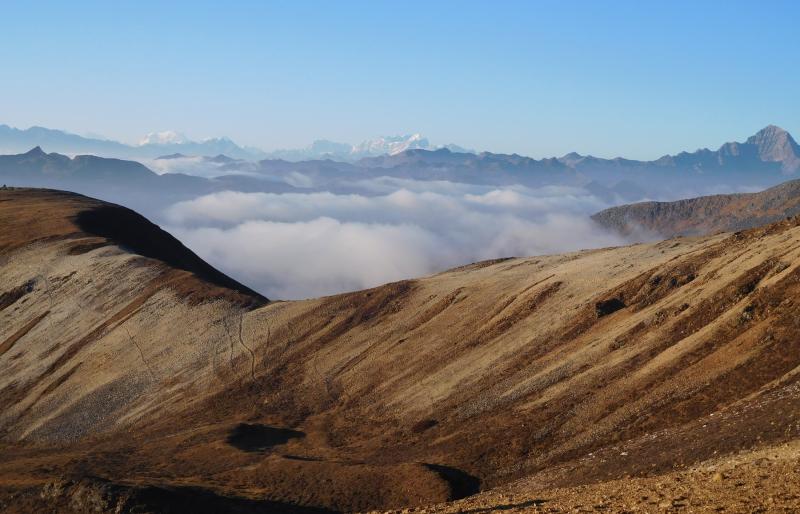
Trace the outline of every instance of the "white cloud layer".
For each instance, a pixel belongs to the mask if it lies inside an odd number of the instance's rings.
[[[292,299],[317,296],[369,287],[395,280],[425,275],[459,265],[491,258],[542,254],[621,244],[625,241],[598,228],[586,215],[607,206],[581,188],[563,187],[527,188],[523,187],[493,188],[443,182],[438,183],[405,181],[400,189],[390,190],[400,185],[378,180],[359,189],[377,191],[378,195],[318,193],[289,194],[222,192],[175,204],[166,213],[169,230],[213,265],[274,299]]]

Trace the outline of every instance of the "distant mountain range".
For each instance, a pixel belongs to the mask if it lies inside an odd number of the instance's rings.
[[[21,186],[61,189],[92,195],[152,213],[173,202],[221,190],[285,192],[295,189],[283,182],[235,174],[212,178],[208,178],[178,173],[157,174],[142,164],[135,161],[100,157],[92,155],[80,155],[72,157],[56,153],[46,153],[38,146],[22,154],[0,155],[0,185]]]
[[[291,161],[326,159],[341,161],[355,161],[362,158],[387,154],[392,155],[411,149],[435,150],[443,147],[458,152],[470,152],[456,145],[435,146],[419,134],[383,137],[364,141],[356,145],[319,140],[304,148],[280,150],[267,153],[257,148],[238,145],[228,138],[213,138],[200,141],[192,141],[182,134],[173,131],[151,132],[141,139],[136,146],[96,137],[86,137],[59,130],[35,126],[27,129],[20,129],[0,124],[0,154],[23,153],[37,145],[50,151],[69,155],[90,154],[105,157],[140,160],[151,159],[170,154],[201,157],[223,154],[232,158],[254,161],[262,159],[281,159]]]
[[[264,174],[301,173],[313,178],[317,183],[333,181],[341,173],[358,179],[366,173],[418,180],[444,180],[482,184],[508,185],[515,184],[534,186],[564,184],[585,186],[600,194],[617,195],[624,201],[643,199],[674,199],[716,190],[759,189],[785,181],[800,169],[800,148],[789,133],[775,126],[768,126],[742,143],[727,143],[715,151],[706,149],[665,156],[652,161],[640,161],[621,158],[607,159],[573,153],[559,158],[536,159],[515,154],[478,153],[456,152],[443,148],[437,150],[411,149],[396,153],[364,158],[352,163],[317,160],[298,162],[270,159],[258,162],[258,172]]]
[[[465,149],[453,144],[441,146],[432,145],[428,139],[419,134],[382,137],[364,141],[356,145],[335,142],[327,140],[317,140],[307,147],[300,149],[278,150],[267,154],[267,159],[277,159],[289,161],[298,161],[328,159],[339,161],[356,161],[364,158],[385,155],[395,155],[410,150],[427,150],[432,151],[444,148],[456,153],[475,153],[474,151]]]
[[[105,157],[149,161],[164,156],[207,157],[228,158],[232,160],[297,162],[312,161],[334,161],[351,164],[359,168],[372,167],[420,171],[449,178],[448,170],[466,173],[503,170],[516,174],[544,170],[549,173],[561,171],[588,177],[587,182],[640,181],[644,178],[659,181],[662,177],[690,176],[694,183],[720,182],[754,186],[765,186],[778,183],[784,177],[800,170],[800,147],[788,132],[774,125],[766,127],[742,143],[734,142],[724,144],[716,150],[705,149],[664,156],[651,162],[621,158],[605,159],[573,152],[559,158],[535,159],[514,154],[476,153],[454,145],[436,146],[419,134],[378,138],[353,145],[320,139],[304,149],[280,150],[268,153],[256,148],[239,146],[228,138],[215,138],[197,142],[171,131],[147,134],[136,146],[109,140],[85,137],[58,130],[36,127],[23,130],[0,124],[0,153],[23,153],[38,145],[47,151],[70,155],[89,154]],[[267,170],[275,165],[265,164]]]
[[[71,159],[58,153],[47,153],[39,146],[27,152],[0,158],[0,179],[10,184],[60,188],[94,195],[113,202],[121,199],[112,193],[118,188],[121,193],[140,192],[142,201],[169,200],[225,189],[243,191],[288,191],[292,190],[370,193],[368,181],[382,177],[404,180],[457,182],[498,187],[516,185],[535,187],[559,185],[583,187],[609,204],[648,200],[672,200],[710,193],[762,189],[785,181],[800,169],[800,149],[790,134],[776,126],[768,126],[742,143],[727,143],[715,151],[705,149],[668,156],[652,161],[599,158],[571,153],[560,158],[536,159],[515,154],[455,152],[447,148],[432,150],[417,148],[396,151],[406,145],[423,145],[424,138],[389,139],[362,147],[358,152],[394,152],[348,162],[326,159],[295,161],[283,159],[264,159],[256,161],[235,157],[239,151],[230,152],[224,139],[192,144],[173,134],[150,136],[142,146],[134,147],[108,141],[92,140],[57,131],[31,129],[24,131],[0,127],[0,134],[31,137],[38,134],[40,139],[54,138],[74,149],[93,141],[108,145],[108,154],[116,149],[187,150],[159,153],[160,157],[145,161],[160,174],[136,162],[83,155]],[[199,148],[210,153],[206,156],[194,156]]]
[[[143,139],[139,145],[130,145],[111,140],[85,137],[64,131],[35,126],[24,130],[11,127],[7,125],[0,125],[0,153],[17,153],[24,152],[35,146],[40,146],[48,151],[72,155],[83,154],[92,154],[97,156],[127,159],[151,159],[168,153],[180,153],[194,155],[210,155],[225,154],[235,158],[250,159],[264,158],[265,153],[259,149],[248,147],[242,147],[227,138],[218,138],[208,139],[200,142],[190,141],[179,135],[171,132],[150,134]]]
[[[741,143],[726,143],[715,150],[705,148],[692,152],[682,152],[676,155],[666,155],[653,161],[638,161],[620,158],[604,159],[572,153],[561,157],[559,161],[579,172],[596,178],[613,176],[617,178],[659,180],[665,177],[675,178],[679,176],[697,183],[714,182],[732,186],[764,186],[780,182],[800,169],[800,148],[790,134],[778,126],[770,125]]]

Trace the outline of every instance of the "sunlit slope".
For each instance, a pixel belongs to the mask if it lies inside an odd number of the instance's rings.
[[[15,487],[37,487],[60,476],[94,476],[135,485],[193,485],[219,494],[341,510],[402,507],[448,500],[529,476],[550,487],[664,472],[739,450],[797,438],[797,367],[800,362],[800,229],[794,219],[742,233],[549,256],[484,262],[428,277],[310,301],[268,303],[242,286],[195,263],[191,267],[157,245],[113,242],[80,213],[104,207],[99,202],[74,195],[30,190],[0,191],[0,245],[4,261],[0,284],[0,421],[7,459],[0,464],[0,477]]]
[[[800,180],[793,180],[756,193],[725,194],[693,198],[669,202],[643,202],[613,207],[594,214],[592,219],[605,228],[624,234],[642,233],[670,237],[681,235],[702,235],[725,231],[737,231],[761,226],[798,215],[800,211]]]

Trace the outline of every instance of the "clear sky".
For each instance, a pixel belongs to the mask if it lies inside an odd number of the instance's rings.
[[[377,135],[422,132],[435,143],[454,143],[479,150],[521,153],[537,157],[560,155],[572,150],[602,156],[657,157],[663,154],[742,139],[771,122],[800,136],[800,1],[575,1],[393,2],[374,0],[365,2],[145,2],[3,2],[0,6],[0,99],[0,122],[24,128],[34,124],[134,142],[149,131],[174,129],[194,138],[228,135],[237,142],[269,149],[304,146],[318,137],[353,143]]]

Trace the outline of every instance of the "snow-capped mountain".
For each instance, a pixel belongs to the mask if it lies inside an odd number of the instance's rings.
[[[353,145],[325,140],[317,140],[307,147],[299,149],[287,149],[277,150],[268,154],[268,158],[295,161],[329,159],[339,161],[355,161],[367,157],[373,157],[385,155],[396,155],[405,151],[414,149],[427,150],[435,150],[446,148],[454,152],[467,153],[474,153],[474,151],[465,149],[455,145],[432,145],[428,139],[418,133],[407,135],[386,136],[363,141],[359,144]]]
[[[188,138],[182,134],[174,131],[163,131],[159,132],[153,132],[149,133],[139,141],[139,146],[151,145],[152,144],[158,145],[173,144],[181,144],[189,142]]]
[[[428,150],[432,148],[428,139],[417,133],[418,134],[381,137],[370,140],[366,140],[352,148],[351,153],[360,157],[369,156],[386,155],[384,154],[393,155],[411,149],[423,149]]]
[[[27,129],[20,129],[0,124],[0,154],[23,153],[36,146],[40,146],[48,152],[55,152],[68,155],[89,154],[98,156],[125,159],[152,159],[166,154],[179,153],[198,156],[213,156],[221,154],[240,159],[257,160],[264,157],[264,152],[256,148],[240,146],[227,138],[214,138],[196,142],[188,139],[180,133],[172,131],[154,132],[147,135],[136,144],[127,144],[116,141],[86,137],[64,131],[35,126]]]

